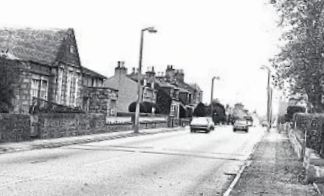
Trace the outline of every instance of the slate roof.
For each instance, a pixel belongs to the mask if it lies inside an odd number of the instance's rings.
[[[188,84],[191,86],[191,87],[198,91],[202,91],[202,90],[199,85],[195,83]]]
[[[165,82],[163,78],[156,78],[156,81],[155,82],[161,87],[175,88],[179,88],[174,85],[166,81]]]
[[[85,67],[82,67],[83,74],[89,75],[89,76],[103,79],[107,79],[107,77],[94,71],[89,69]]]
[[[61,46],[64,40],[72,31],[73,34],[73,29],[51,29],[43,30],[28,28],[23,28],[19,29],[13,28],[0,28],[0,51],[8,51],[8,53],[19,59],[24,60],[37,62],[43,64],[52,65],[55,61],[58,55]]]

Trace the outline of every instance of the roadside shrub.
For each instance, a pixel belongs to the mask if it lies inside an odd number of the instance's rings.
[[[302,131],[305,135],[306,143],[306,147],[315,150],[323,159],[324,157],[324,115],[322,114],[310,114],[296,113],[295,115],[294,113],[293,121],[295,125],[295,129],[298,129]]]
[[[128,110],[130,112],[135,112],[136,108],[136,102],[133,102],[129,105]],[[140,103],[140,113],[147,113],[147,110],[146,106],[142,103]]]

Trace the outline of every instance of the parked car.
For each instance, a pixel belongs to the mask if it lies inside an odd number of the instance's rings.
[[[234,132],[238,130],[242,130],[243,131],[248,132],[249,128],[249,125],[247,121],[245,120],[241,120],[239,119],[235,121],[233,126],[233,130]]]
[[[192,121],[190,123],[190,132],[205,131],[207,133],[209,133],[212,129],[213,131],[215,126],[214,123],[210,117],[193,117]]]

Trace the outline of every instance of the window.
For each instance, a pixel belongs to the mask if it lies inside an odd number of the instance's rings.
[[[74,73],[71,71],[70,70],[68,75],[67,82],[67,104],[68,106],[72,106],[76,107],[77,103],[78,88],[79,74]]]
[[[48,84],[47,80],[37,79],[32,79],[31,90],[31,94],[32,98],[34,97],[43,99],[47,100],[48,96],[47,98],[48,92]]]
[[[37,98],[38,97],[38,93],[40,84],[40,80],[36,79],[32,79],[31,90],[31,94],[32,98],[35,97]]]
[[[74,106],[75,105],[76,97],[75,98],[76,90],[76,79],[74,75],[71,79],[70,92],[70,97],[69,95],[70,100],[69,103]]]
[[[62,101],[62,92],[63,76],[63,69],[59,68],[58,72],[57,85],[57,103],[59,103],[59,105]]]
[[[40,97],[46,100],[47,100],[47,96],[48,82],[45,80],[41,80],[41,84]]]

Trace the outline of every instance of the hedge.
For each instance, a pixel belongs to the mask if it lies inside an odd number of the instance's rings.
[[[299,129],[300,130],[305,134],[306,138],[306,147],[309,148],[314,149],[323,159],[324,157],[324,114],[313,114],[296,113],[293,117],[294,127],[295,129]]]

